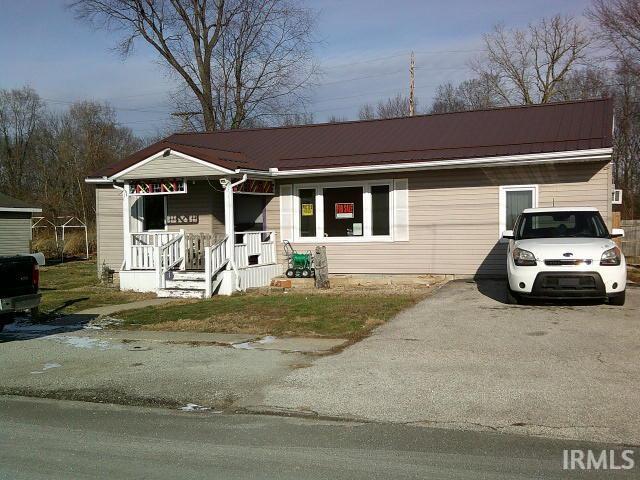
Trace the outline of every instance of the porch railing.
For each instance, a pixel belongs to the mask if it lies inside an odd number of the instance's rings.
[[[155,255],[156,247],[166,244],[182,234],[179,232],[147,232],[143,233],[131,233],[131,263],[129,268],[135,270],[152,270],[156,268]]]
[[[210,248],[212,253],[221,248],[220,244],[228,245],[229,237],[220,238],[214,234],[190,234],[182,232],[156,232],[152,233],[131,233],[131,255],[130,270],[158,270],[159,265],[165,272],[176,268],[202,271],[206,269],[206,251]],[[241,269],[254,266],[275,264],[277,260],[276,255],[276,233],[272,231],[257,231],[255,232],[236,232],[233,260],[234,266]]]
[[[276,233],[273,231],[253,231],[251,232],[236,232],[236,240],[234,257],[237,268],[244,268],[255,265],[266,265],[276,263]]]
[[[223,280],[217,276],[226,268],[230,261],[227,253],[228,251],[228,247],[229,237],[227,236],[222,240],[214,245],[205,248],[204,262],[205,278],[205,294],[207,298],[212,296],[214,290]]]
[[[185,235],[182,233],[162,245],[155,247],[155,262],[159,288],[164,288],[166,281],[166,273],[183,263],[185,259],[184,254],[184,247]]]

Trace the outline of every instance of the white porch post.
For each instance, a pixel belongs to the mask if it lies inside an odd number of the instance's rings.
[[[129,183],[125,181],[123,192],[123,231],[124,239],[123,243],[124,249],[124,270],[130,270],[132,261],[131,254],[130,218],[129,191]]]

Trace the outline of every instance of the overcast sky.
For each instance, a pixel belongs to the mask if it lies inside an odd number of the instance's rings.
[[[515,27],[522,27],[542,17],[560,13],[580,16],[591,3],[587,0],[428,0],[419,1],[397,0],[307,0],[308,5],[317,10],[317,59],[324,74],[312,92],[313,103],[308,107],[317,121],[325,121],[331,114],[355,120],[360,105],[408,91],[408,66],[411,49],[416,53],[416,94],[422,108],[430,104],[436,85],[448,81],[457,82],[469,77],[468,60],[479,53],[482,43],[482,35],[498,22]],[[109,102],[116,109],[119,121],[141,135],[151,135],[167,125],[168,114],[171,110],[167,95],[172,85],[151,49],[140,42],[132,55],[123,60],[113,49],[118,34],[95,30],[75,19],[62,0],[0,0],[0,89],[30,85],[54,108],[60,108],[75,100],[90,99]]]

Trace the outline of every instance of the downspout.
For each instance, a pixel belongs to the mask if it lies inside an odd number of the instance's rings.
[[[237,182],[231,183],[228,179],[224,178],[220,179],[220,183],[224,187],[225,215],[225,233],[228,238],[227,245],[227,257],[234,272],[235,276],[235,291],[241,291],[239,273],[236,266],[234,257],[235,255],[235,236],[234,213],[234,205],[233,188],[243,183],[247,180],[247,174],[244,174],[242,178]]]
[[[113,183],[113,188],[121,192],[123,199],[123,250],[124,248],[123,257],[123,261],[121,267],[121,271],[131,267],[131,248],[130,241],[131,243],[130,226],[130,215],[129,196],[126,183],[123,188]]]

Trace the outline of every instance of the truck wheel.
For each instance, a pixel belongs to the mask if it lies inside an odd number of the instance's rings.
[[[509,287],[507,284],[507,294],[506,303],[512,305],[516,305],[520,303],[520,299],[518,295],[513,292]]]
[[[621,293],[621,294],[613,296],[609,298],[609,304],[615,306],[622,306],[625,304],[626,296],[626,290]]]

